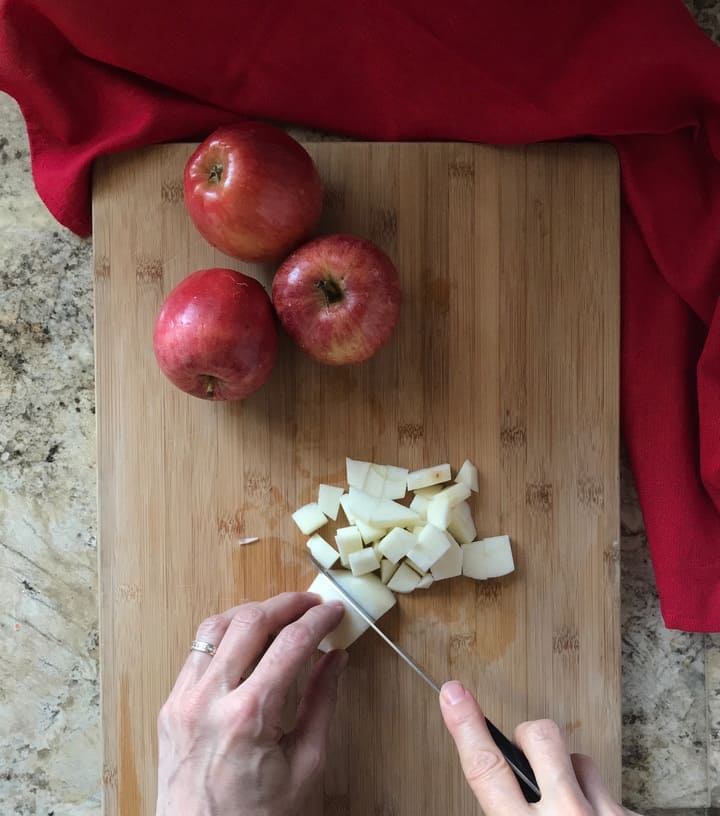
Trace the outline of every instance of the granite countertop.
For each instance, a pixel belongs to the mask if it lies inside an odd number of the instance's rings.
[[[95,430],[94,416],[92,246],[61,228],[46,211],[32,185],[24,124],[15,102],[0,93],[0,641],[3,656],[0,675],[0,812],[22,816],[96,816],[100,813],[101,759],[98,672]],[[629,468],[622,462],[623,796],[626,805],[645,814],[720,815],[720,636],[682,633],[663,628],[642,519]],[[694,0],[696,18],[716,39],[720,39],[720,1]]]

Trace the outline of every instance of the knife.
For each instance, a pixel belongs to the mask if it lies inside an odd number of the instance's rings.
[[[527,802],[533,803],[540,800],[541,793],[534,774],[529,762],[523,752],[512,742],[486,717],[485,721],[492,738],[515,775]],[[401,648],[378,627],[375,621],[362,607],[340,584],[329,571],[316,561],[313,557],[309,556],[311,562],[316,571],[325,576],[348,604],[401,659],[437,694],[440,695],[440,688]]]

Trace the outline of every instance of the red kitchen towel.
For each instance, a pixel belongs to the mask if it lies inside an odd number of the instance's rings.
[[[664,619],[669,628],[720,632],[720,311],[717,307],[720,290],[720,52],[699,30],[679,0],[577,0],[527,1],[329,0],[216,0],[212,3],[85,0],[6,0],[0,4],[0,86],[17,99],[27,120],[36,189],[57,219],[81,235],[90,231],[89,171],[94,156],[150,143],[203,136],[220,124],[241,117],[263,117],[374,139],[449,139],[504,144],[583,136],[607,138],[619,151],[623,181],[622,421],[644,511]]]

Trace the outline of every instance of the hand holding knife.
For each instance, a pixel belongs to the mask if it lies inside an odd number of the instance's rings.
[[[539,801],[541,794],[532,769],[524,753],[501,732],[489,719],[484,718],[493,740],[500,750],[518,780],[526,801],[531,802]],[[440,695],[440,687],[426,675],[424,671],[379,628],[374,620],[340,584],[329,571],[322,567],[314,558],[310,557],[313,567],[330,581],[338,592],[347,602],[385,642],[390,647],[398,654],[407,665],[415,671],[436,694]]]

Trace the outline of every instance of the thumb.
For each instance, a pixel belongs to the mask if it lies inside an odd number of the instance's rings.
[[[300,704],[295,727],[289,736],[293,744],[293,773],[299,784],[304,784],[324,768],[328,732],[336,704],[338,682],[347,664],[348,653],[339,649],[325,655],[314,665],[309,678]]]

